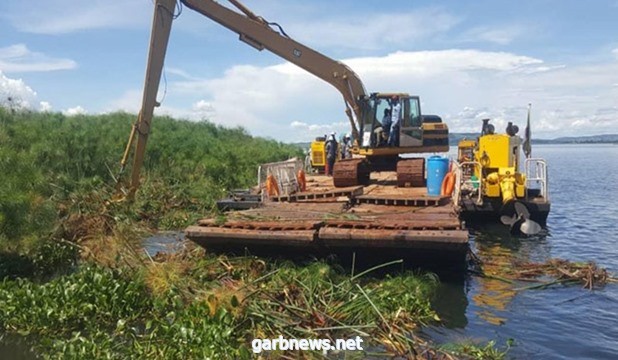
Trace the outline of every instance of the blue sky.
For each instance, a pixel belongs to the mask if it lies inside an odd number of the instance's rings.
[[[546,138],[618,132],[618,0],[596,1],[535,0],[509,1],[344,1],[244,0],[245,5],[268,20],[278,22],[295,39],[351,66],[361,77],[369,91],[400,91],[421,95],[423,112],[441,115],[455,132],[478,131],[481,118],[492,117],[499,127],[509,121],[524,124],[527,104],[533,103],[533,135]],[[0,4],[0,99],[10,96],[31,109],[93,114],[118,110],[137,112],[140,102],[152,12],[152,0],[31,0],[3,0]],[[216,123],[247,128],[252,134],[287,141],[305,141],[330,131],[349,132],[341,98],[335,89],[266,51],[258,52],[237,40],[237,35],[186,8],[174,23],[166,64],[166,97],[157,112],[194,120],[209,119]]]

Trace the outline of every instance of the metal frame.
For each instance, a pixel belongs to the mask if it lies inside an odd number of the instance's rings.
[[[476,180],[468,179],[463,179],[463,167],[468,166],[478,167],[478,173],[480,174],[482,170],[482,167],[480,163],[476,161],[472,161],[460,162],[454,161],[453,163],[456,167],[456,175],[455,188],[453,194],[453,199],[455,204],[459,205],[461,198],[461,189],[464,184],[468,184],[477,185],[477,189],[478,191],[476,203],[480,206],[483,202],[482,197],[483,193],[482,184],[482,179],[480,178]]]
[[[299,190],[298,180],[296,176],[298,170],[303,169],[303,161],[297,158],[293,158],[284,161],[264,164],[261,164],[258,168],[258,176],[257,180],[259,190],[262,195],[262,200],[266,200],[268,197],[265,191],[265,181],[267,176],[271,174],[275,177],[276,180],[282,195],[288,195]]]
[[[549,197],[547,175],[547,164],[544,158],[527,158],[524,163],[525,175],[526,175],[525,194],[526,201],[530,200],[529,199],[529,191],[530,187],[529,184],[533,182],[541,182],[541,195],[547,203],[549,201]]]

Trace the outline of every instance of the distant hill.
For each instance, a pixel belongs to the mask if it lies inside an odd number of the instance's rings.
[[[549,140],[545,139],[533,139],[533,143],[544,144],[583,144],[606,143],[618,143],[618,134],[605,134],[601,135],[584,136],[568,137],[561,137],[554,139]]]
[[[601,135],[584,136],[568,137],[561,137],[553,139],[538,139],[533,137],[532,142],[534,144],[601,144],[605,143],[614,144],[618,144],[618,134],[605,134]],[[463,139],[475,139],[480,135],[477,133],[449,133],[449,142],[451,146],[455,146]]]
[[[480,135],[477,133],[449,133],[449,144],[452,146],[457,146],[460,141],[464,139],[468,139],[471,140],[475,139]]]
[[[535,144],[618,144],[618,134],[604,134],[602,135],[583,136],[571,137],[561,137],[553,139],[539,139],[533,138],[532,143]],[[449,133],[449,144],[452,146],[457,146],[460,140],[467,139],[475,139],[480,135],[477,133]],[[292,144],[304,149],[308,149],[310,145],[310,142],[301,142]]]

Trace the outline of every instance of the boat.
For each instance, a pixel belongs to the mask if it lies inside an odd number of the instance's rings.
[[[480,136],[475,139],[462,139],[458,145],[457,158],[453,163],[455,175],[455,188],[453,192],[453,202],[461,219],[470,222],[500,222],[511,227],[512,233],[537,234],[546,223],[551,206],[547,178],[547,164],[544,158],[534,158],[524,149],[525,141],[517,135],[518,127],[509,122],[505,133],[497,134],[489,119],[484,119]]]

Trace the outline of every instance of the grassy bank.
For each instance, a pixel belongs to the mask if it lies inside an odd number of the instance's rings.
[[[207,122],[196,123],[156,117],[147,150],[142,186],[135,202],[113,202],[113,178],[134,116],[126,114],[66,117],[60,114],[12,113],[0,108],[0,279],[0,327],[5,332],[25,336],[38,355],[49,358],[250,358],[252,338],[335,338],[361,336],[370,344],[369,351],[387,355],[499,358],[504,355],[491,347],[466,346],[442,351],[416,336],[421,325],[439,320],[430,303],[438,280],[434,276],[406,273],[378,279],[367,275],[353,277],[337,265],[315,261],[304,265],[247,257],[225,258],[188,245],[178,254],[149,258],[141,248],[141,238],[158,229],[180,229],[213,210],[214,202],[229,189],[254,185],[257,165],[301,155],[297,147],[249,136],[243,129],[226,129]],[[267,357],[322,357],[321,353],[273,353]],[[361,358],[368,354],[356,352],[348,355]]]
[[[255,183],[257,167],[260,163],[280,160],[301,154],[298,148],[273,141],[249,136],[243,128],[228,129],[205,122],[178,121],[166,117],[154,119],[143,171],[143,182],[137,202],[126,208],[108,204],[114,192],[113,182],[134,116],[123,113],[105,115],[67,117],[58,113],[12,113],[0,107],[0,242],[3,248],[15,252],[28,251],[40,240],[44,239],[67,220],[75,222],[77,217],[105,212],[128,222],[139,222],[154,228],[165,229],[180,228],[212,209],[214,201],[222,196],[227,189],[250,186]]]

